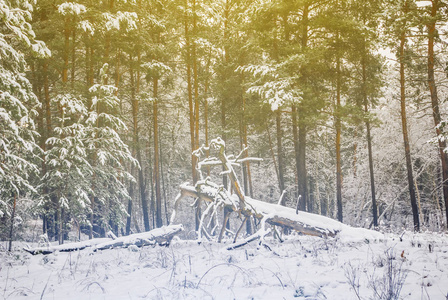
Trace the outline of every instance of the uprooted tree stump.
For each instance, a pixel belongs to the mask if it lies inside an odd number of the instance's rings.
[[[254,234],[232,246],[228,249],[233,249],[271,233],[271,229],[266,227],[266,224],[272,225],[276,232],[275,226],[294,230],[303,234],[323,237],[336,235],[342,223],[326,217],[300,211],[290,208],[253,199],[244,194],[233,167],[234,166],[247,161],[261,161],[257,158],[241,158],[246,148],[235,158],[225,155],[225,143],[221,138],[212,140],[209,147],[202,146],[192,154],[198,156],[211,149],[218,153],[218,157],[207,158],[200,162],[197,169],[200,175],[201,180],[194,186],[185,183],[180,186],[180,191],[175,200],[174,210],[170,220],[173,225],[180,201],[186,197],[191,197],[206,204],[206,208],[202,214],[198,230],[198,239],[201,240],[203,235],[210,240],[217,227],[217,211],[221,209],[225,212],[217,242],[221,242],[230,213],[234,212],[242,217],[242,222],[234,237],[234,243],[236,243],[238,236],[246,221],[252,217],[260,222],[260,229]],[[231,182],[234,193],[232,195],[224,186],[213,183],[210,178],[203,178],[201,168],[212,166],[224,166],[224,171],[220,174],[227,174]]]

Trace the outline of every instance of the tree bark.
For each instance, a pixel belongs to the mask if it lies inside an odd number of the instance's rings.
[[[413,217],[414,230],[419,232],[420,228],[419,217],[414,185],[412,165],[408,133],[407,125],[406,106],[405,81],[405,52],[406,36],[406,32],[403,30],[400,37],[399,55],[400,73],[400,93],[401,115],[403,137],[406,162],[407,174],[411,205],[412,209]],[[408,6],[408,2],[406,1],[404,9],[404,12],[407,13]]]
[[[281,113],[280,109],[276,111],[276,121],[277,143],[277,152],[278,150],[277,156],[278,164],[279,184],[280,194],[285,190],[284,173],[284,165],[283,158],[284,152],[282,143],[282,139],[281,118]]]
[[[197,28],[196,7],[196,0],[193,0],[193,34],[192,53],[193,75],[194,100],[194,126],[195,124],[194,133],[194,150],[199,149],[199,127],[200,123],[199,114],[199,93],[198,70],[197,62],[196,45]],[[196,230],[198,229],[201,217],[201,201],[199,198],[196,203],[195,212],[195,222]],[[199,178],[197,172],[195,172],[196,176],[195,184]],[[197,163],[196,160],[195,167]]]
[[[305,211],[309,205],[308,200],[307,180],[306,159],[306,140],[307,130],[305,120],[306,113],[304,112],[304,108],[300,106],[298,108],[294,106],[298,113],[299,121],[297,121],[297,116],[293,111],[293,133],[297,175],[298,195],[300,195],[299,210]],[[303,23],[301,37],[301,45],[302,51],[305,51],[308,46],[309,15],[309,3],[304,4],[302,21]]]
[[[242,132],[243,140],[243,144],[248,148],[247,130],[246,113],[245,115],[246,109],[246,98],[243,94],[243,121],[242,119],[243,125]],[[250,197],[253,197],[253,189],[251,177],[251,172],[250,163],[251,162],[247,161],[243,164],[246,174],[247,178],[248,192],[245,192],[246,195],[250,194]],[[248,150],[246,150],[244,156],[244,157],[248,157]],[[248,222],[250,225],[250,220]]]
[[[362,76],[363,86],[362,90],[363,96],[364,111],[366,114],[365,122],[366,130],[366,135],[368,150],[369,171],[370,177],[371,197],[372,201],[373,223],[374,227],[378,227],[378,214],[376,197],[375,186],[374,174],[373,157],[372,144],[371,131],[371,127],[369,119],[367,115],[369,111],[368,107],[367,86],[367,77],[366,66],[365,49],[362,61]]]
[[[160,228],[163,226],[162,215],[161,189],[160,183],[160,177],[159,154],[159,145],[158,122],[158,80],[156,77],[153,81],[153,96],[154,100],[153,104],[154,126],[154,173],[156,196],[156,227]]]
[[[65,21],[64,30],[64,42],[63,59],[62,80],[64,84],[68,82],[68,76],[69,56],[69,45],[70,33],[69,22],[68,17],[66,17],[64,23]]]
[[[76,16],[74,16],[73,19],[74,25],[72,29],[72,57],[71,80],[71,86],[73,90],[74,88],[75,79],[75,75],[76,67],[75,69],[76,61]]]
[[[308,193],[307,181],[308,174],[307,176],[306,161],[306,142],[307,128],[304,123],[305,113],[300,107],[298,111],[299,112],[298,141],[298,147],[299,145],[298,152],[299,160],[298,162],[299,166],[298,173],[298,181],[299,193],[302,197],[301,200],[303,203],[303,210],[311,211],[312,204],[310,203],[310,199]]]
[[[134,77],[134,71],[131,66],[130,74],[131,96],[132,108],[133,128],[134,136],[133,134],[134,150],[135,154],[140,167],[138,170],[138,180],[140,195],[142,206],[143,217],[145,229],[145,231],[150,231],[150,226],[148,204],[146,196],[146,187],[144,173],[144,168],[142,159],[141,154],[141,147],[139,139],[138,116],[139,107],[139,103],[136,97],[136,85]]]
[[[297,179],[297,194],[298,198],[301,195],[299,183],[300,169],[299,146],[298,129],[297,112],[297,108],[295,104],[292,104],[291,108],[292,122],[293,141],[294,147],[295,161],[296,165]],[[303,201],[301,196],[298,204],[297,208],[302,211],[305,211],[306,207],[305,206],[305,202]]]
[[[189,23],[189,19],[187,11],[188,9],[188,0],[185,0],[184,26],[186,45],[186,62],[187,84],[188,99],[189,109],[189,116],[190,136],[191,152],[195,151],[195,134],[194,111],[193,98],[191,76],[191,47],[190,42]],[[197,174],[196,169],[197,159],[195,155],[191,154],[191,168],[193,184],[197,183]]]
[[[337,210],[337,217],[340,222],[343,222],[342,199],[342,178],[341,155],[341,111],[341,81],[340,58],[338,53],[336,65],[337,78],[336,87],[336,103],[335,112],[336,142],[336,176]]]
[[[134,191],[134,187],[135,185],[132,181],[130,184],[129,191],[129,195],[130,199],[128,201],[127,213],[128,215],[126,219],[126,235],[129,235],[131,231],[131,225],[132,215],[133,205]],[[133,172],[134,167],[131,167],[131,175]]]
[[[225,0],[224,15],[224,31],[223,35],[224,45],[224,57],[225,67],[227,67],[230,62],[230,51],[228,46],[229,30],[228,26],[229,20],[229,13],[230,7],[229,0]],[[227,110],[226,103],[226,99],[222,98],[221,105],[221,117],[222,139],[227,142],[226,131],[226,126],[227,128],[226,119]],[[227,176],[223,174],[222,180],[224,188],[227,188],[228,186]],[[229,224],[231,223],[226,223]],[[229,227],[230,229],[230,224]]]
[[[16,199],[17,197],[15,193],[13,195],[13,207],[11,217],[10,231],[9,236],[9,240],[8,251],[11,252],[12,250],[12,245],[14,229],[14,221],[16,209]]]
[[[275,154],[273,148],[273,144],[269,128],[269,122],[267,122],[266,125],[266,133],[267,131],[269,145],[270,151],[272,158],[274,166],[274,169],[276,173],[278,181],[279,179],[279,175],[276,158],[275,159]]]
[[[431,15],[431,20],[427,26],[428,28],[428,84],[430,92],[433,115],[437,136],[441,136],[443,132],[438,126],[441,122],[441,118],[437,88],[435,81],[434,69],[435,65],[435,58],[434,47],[435,37],[437,33],[436,26],[436,19],[439,7],[439,0],[432,0]],[[442,171],[442,179],[443,195],[446,211],[446,223],[448,227],[448,155],[443,151],[447,148],[446,140],[438,139],[439,152],[441,161]]]

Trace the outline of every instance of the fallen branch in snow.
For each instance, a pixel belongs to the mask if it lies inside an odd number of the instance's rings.
[[[86,240],[86,241],[70,243],[53,246],[42,247],[32,248],[23,248],[23,250],[33,255],[42,254],[46,255],[57,251],[62,252],[69,252],[73,251],[82,250],[86,248],[95,246],[96,245],[113,240],[110,238],[95,238],[97,239]]]
[[[163,246],[169,245],[169,244],[174,236],[183,230],[182,225],[169,225],[146,232],[134,234],[127,236],[123,236],[111,241],[96,245],[94,252],[95,251],[100,250],[104,250],[114,248],[126,248],[132,245],[139,247],[157,244]]]
[[[228,250],[233,250],[239,248],[248,244],[256,240],[264,238],[264,236],[268,235],[271,231],[272,230],[268,229],[266,230],[260,230],[254,234],[241,241],[237,243],[235,243],[226,248]]]
[[[23,250],[33,255],[40,254],[46,255],[57,251],[62,252],[68,252],[80,250],[90,247],[95,248],[95,251],[113,248],[126,248],[132,245],[139,247],[158,244],[161,245],[168,245],[176,234],[183,230],[182,225],[170,225],[155,229],[147,232],[132,234],[128,236],[124,236],[113,239],[109,238],[100,238],[88,240],[80,242],[64,244],[55,246],[32,248],[23,248]]]

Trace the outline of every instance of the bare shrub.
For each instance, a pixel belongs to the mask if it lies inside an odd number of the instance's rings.
[[[368,276],[369,281],[369,285],[372,290],[374,294],[374,299],[383,300],[398,300],[400,294],[408,273],[408,271],[403,268],[404,260],[400,258],[397,259],[393,249],[389,248],[385,253],[384,270],[382,275],[376,276],[375,272],[370,276]]]
[[[350,263],[348,263],[344,268],[344,274],[347,279],[348,282],[352,289],[355,293],[358,299],[361,300],[360,293],[360,282],[359,284],[360,278],[360,272],[359,267],[354,266]]]

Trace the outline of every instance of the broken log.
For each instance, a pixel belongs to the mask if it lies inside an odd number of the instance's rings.
[[[207,208],[202,216],[198,233],[198,240],[201,240],[203,231],[208,236],[205,226],[205,219],[214,216],[218,210],[224,210],[225,214],[218,241],[221,241],[230,212],[235,212],[244,220],[252,216],[256,219],[260,220],[261,228],[258,235],[253,235],[241,243],[242,246],[261,237],[260,232],[267,232],[266,224],[296,231],[302,234],[323,237],[333,237],[344,229],[344,234],[338,234],[347,237],[356,236],[361,233],[362,229],[351,230],[349,226],[335,220],[319,215],[305,212],[279,205],[283,203],[284,192],[278,204],[272,204],[253,199],[244,194],[233,167],[239,160],[241,154],[235,159],[225,154],[225,143],[222,139],[218,138],[211,141],[209,147],[203,146],[193,152],[197,157],[211,149],[218,151],[218,158],[208,158],[198,163],[198,171],[200,175],[200,179],[194,186],[187,184],[180,185],[180,192],[175,199],[175,203],[170,223],[174,225],[174,221],[178,208],[179,202],[186,197],[192,197],[199,201],[208,202]],[[222,165],[224,170],[221,175],[226,174],[229,178],[232,184],[233,194],[224,187],[211,182],[209,177],[203,178],[201,168],[205,166],[217,166]],[[242,224],[235,235],[234,241],[235,243],[242,226]],[[373,238],[378,238],[379,234],[370,234]]]
[[[60,245],[52,246],[41,247],[31,248],[23,248],[23,250],[33,255],[41,254],[46,255],[56,252],[70,252],[80,250],[100,244],[106,242],[113,240],[110,238],[98,238],[79,242],[69,243]]]
[[[174,236],[183,230],[182,225],[169,225],[146,232],[134,234],[128,236],[124,236],[113,239],[109,238],[100,238],[88,240],[85,241],[54,246],[31,248],[23,248],[23,250],[33,255],[42,254],[47,255],[56,252],[68,252],[82,250],[90,247],[94,248],[94,251],[115,248],[126,248],[132,245],[139,247],[157,244],[163,246],[168,246]]]
[[[322,216],[310,213],[300,211],[296,214],[295,209],[275,204],[268,203],[253,199],[249,197],[245,196],[245,205],[244,210],[240,208],[231,197],[222,193],[218,195],[218,191],[211,186],[204,185],[194,187],[187,184],[180,185],[181,192],[176,199],[174,211],[170,222],[174,222],[176,211],[179,201],[185,197],[199,198],[207,202],[220,201],[224,207],[236,212],[240,212],[246,216],[254,216],[260,220],[266,217],[266,223],[284,228],[289,228],[306,235],[310,235],[322,237],[327,236],[331,237],[335,236],[343,224],[335,220]]]
[[[177,234],[183,230],[182,225],[169,225],[154,229],[150,231],[141,233],[134,234],[127,236],[123,236],[111,241],[96,245],[94,251],[100,250],[104,250],[114,248],[126,248],[132,245],[139,247],[156,245],[165,246],[169,245],[173,237]]]

